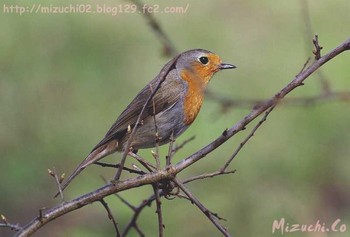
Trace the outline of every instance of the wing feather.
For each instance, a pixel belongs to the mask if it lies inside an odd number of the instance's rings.
[[[166,78],[162,83],[150,102],[148,104],[146,109],[141,117],[141,121],[154,114],[156,114],[167,109],[177,103],[184,93],[185,84],[182,80],[176,79],[178,76],[176,68],[174,66],[175,58],[165,65],[161,71],[162,72],[167,71]],[[160,73],[157,77],[152,80],[149,84],[144,87],[127,107],[120,115],[108,131],[103,139],[94,147],[93,151],[112,140],[122,138],[125,134],[129,126],[134,127],[141,112],[144,105],[157,86],[163,75]]]

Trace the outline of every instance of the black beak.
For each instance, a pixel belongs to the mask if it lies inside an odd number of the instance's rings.
[[[220,70],[227,69],[232,69],[236,68],[236,66],[231,64],[223,63],[221,63],[220,66]]]

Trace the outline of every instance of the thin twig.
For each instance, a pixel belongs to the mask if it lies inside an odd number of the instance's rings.
[[[196,136],[193,136],[183,142],[179,145],[175,146],[172,150],[173,155],[174,154],[181,149],[187,144],[196,138],[194,137]]]
[[[152,149],[151,152],[152,156],[156,161],[156,170],[158,170],[158,172],[161,168],[159,156],[159,143],[157,142],[155,147],[156,149],[155,153]]]
[[[128,226],[124,231],[122,236],[126,236],[129,230],[130,230],[132,226],[140,236],[140,237],[144,237],[145,236],[141,229],[139,227],[136,221],[139,215],[145,206],[141,206],[144,202],[140,204],[140,206],[138,207],[136,207],[130,203],[125,199],[117,193],[113,194],[123,203],[128,207],[134,212],[134,215]],[[102,177],[106,183],[107,183],[107,180]],[[119,228],[118,231],[120,237],[120,233]],[[147,204],[148,206],[152,203],[150,202],[151,203]]]
[[[269,110],[266,111],[264,116],[263,117],[258,123],[252,130],[249,134],[240,144],[233,154],[228,160],[225,164],[220,170],[222,172],[224,172],[230,164],[232,161],[237,155],[246,143],[252,138],[259,127],[266,121],[267,117],[275,107],[276,106],[271,106]]]
[[[151,12],[153,11],[148,11],[147,7],[148,6],[141,1],[137,0],[129,0],[132,2],[136,5],[140,13],[141,12],[142,12],[145,19],[151,27],[152,31],[156,34],[157,38],[159,39],[163,46],[163,54],[170,57],[176,55],[177,51],[174,46],[167,34],[164,31]]]
[[[134,226],[135,231],[136,230],[140,237],[145,237],[145,235],[142,230],[141,230],[137,224],[137,222]]]
[[[136,207],[133,206],[131,207],[128,205],[134,212],[134,213],[131,220],[129,222],[123,232],[123,235],[121,236],[126,236],[131,229],[132,228],[138,229],[137,228],[137,220],[139,216],[142,211],[146,206],[150,206],[152,202],[156,199],[155,194],[153,194],[147,199],[142,201],[140,205]],[[161,193],[158,195],[162,195]]]
[[[164,227],[162,213],[161,203],[160,199],[159,190],[156,185],[158,184],[154,184],[152,185],[154,192],[156,204],[156,211],[158,218],[158,229],[159,237],[163,237],[164,235],[164,230],[163,232]]]
[[[350,102],[350,91],[327,91],[327,92],[323,90],[320,94],[313,96],[286,98],[280,102],[280,105],[287,106],[307,106],[319,104],[336,100],[340,102]],[[224,112],[231,108],[243,108],[252,107],[256,105],[264,102],[264,100],[252,99],[247,100],[243,99],[233,99],[213,94],[209,94],[208,97],[221,104],[223,113]]]
[[[10,228],[12,230],[16,231],[20,231],[22,228],[17,224],[8,224],[0,223],[0,228]]]
[[[204,174],[192,177],[187,179],[183,181],[184,184],[197,180],[203,179],[217,177],[215,176],[223,175],[232,174],[236,172],[236,170],[227,171],[219,170],[220,171],[212,172],[213,173]]]
[[[112,164],[100,162],[94,162],[93,164],[99,165],[99,166],[103,167],[118,168],[119,168],[119,164]],[[146,174],[142,171],[141,171],[134,169],[129,168],[124,166],[123,169],[124,170],[128,171],[130,173],[140,174],[138,175]]]
[[[120,233],[117,222],[116,221],[109,207],[108,208],[108,204],[103,200],[105,199],[101,199],[100,201],[102,205],[103,205],[106,210],[108,214],[108,217],[112,222],[116,231],[116,236],[119,237],[121,236]]]
[[[0,217],[1,217],[1,221],[4,223],[0,223],[0,227],[6,228],[10,228],[10,229],[15,231],[19,231],[23,228],[21,227],[17,224],[13,224],[9,223],[9,222],[5,216],[1,214]]]
[[[304,34],[303,34],[305,38],[304,43],[305,41],[305,48],[306,56],[309,57],[310,53],[312,50],[312,48],[310,44],[310,38],[311,40],[314,34],[314,33],[311,20],[309,8],[308,0],[300,0],[301,15],[302,19],[300,22],[301,23],[300,28],[302,28],[304,30]]]
[[[300,0],[301,6],[301,11],[303,19],[301,22],[304,29],[305,43],[305,48],[306,56],[309,57],[310,53],[311,50],[312,52],[312,48],[310,44],[310,38],[311,40],[314,36],[314,32],[315,33],[313,29],[310,15],[309,6],[309,1],[307,0]],[[321,85],[322,93],[326,93],[332,90],[329,82],[323,73],[322,70],[318,70],[316,73],[318,80],[319,81]]]
[[[292,105],[295,103],[298,105],[304,104],[309,105],[309,101],[312,101],[314,103],[319,101],[316,100],[325,101],[324,98],[334,98],[334,94],[335,95],[342,92],[332,92],[331,87],[329,81],[325,77],[321,70],[319,70],[315,73],[317,74],[322,86],[322,89],[319,95],[311,97],[285,99],[283,103],[285,104]],[[226,112],[229,108],[234,107],[242,107],[244,108],[253,106],[257,104],[261,103],[261,100],[256,99],[242,100],[235,99],[231,99],[221,96],[219,96],[209,91],[206,93],[207,97],[219,102],[222,108],[222,112]],[[319,45],[318,36],[319,35],[315,35],[313,40],[313,44],[315,49],[312,51],[315,56],[315,59],[318,60],[321,58],[321,50],[324,48]],[[307,10],[303,8],[304,18],[310,20],[308,14]],[[303,66],[302,70],[299,73],[299,74],[304,71],[310,60],[310,57]],[[302,3],[307,6],[307,0],[301,0]],[[311,29],[308,29],[308,35],[311,35]],[[309,23],[307,27],[311,27],[311,23]]]
[[[159,151],[159,142],[161,138],[159,135],[157,123],[156,116],[156,108],[154,98],[152,98],[152,106],[153,114],[152,112],[153,118],[155,129],[155,145],[156,153],[152,152],[152,154],[156,161],[156,165],[158,171],[159,170],[161,169],[159,157],[160,156]],[[152,93],[153,91],[153,89],[150,83],[150,89]]]
[[[240,121],[230,128],[226,132],[206,146],[186,158],[174,166],[180,169],[180,171],[186,168],[204,157],[209,153],[214,150],[237,133],[245,128],[247,124],[248,124],[255,119],[261,114],[270,108],[274,106],[293,90],[302,85],[307,78],[324,64],[343,52],[350,50],[350,38],[341,44],[318,60],[313,62],[309,67],[299,74],[289,83],[282,89],[271,98],[258,106],[254,107],[252,111]]]
[[[130,208],[130,209],[135,210],[135,207],[131,204],[125,199],[122,197],[117,193],[113,194],[119,199],[126,205]],[[107,184],[110,183],[102,176],[101,175],[102,180]]]
[[[219,218],[218,218],[217,214],[213,215],[212,212],[207,209],[191,192],[185,187],[183,183],[176,178],[173,179],[173,180],[176,184],[187,196],[191,201],[193,203],[205,214],[208,218],[217,228],[225,237],[231,237],[226,228],[222,226],[219,222]]]
[[[64,173],[59,177],[58,178],[57,172],[54,166],[53,169],[54,170],[48,169],[48,171],[49,175],[53,177],[55,180],[58,190],[58,191],[60,195],[62,201],[64,198],[62,189],[61,184],[65,176],[65,173]]]
[[[168,151],[168,155],[166,157],[166,166],[169,166],[171,163],[171,161],[173,157],[174,151],[173,153],[175,139],[174,138],[174,133],[172,130],[170,137],[170,141]]]
[[[131,204],[125,199],[123,197],[116,193],[115,196],[117,197],[126,205],[131,209],[134,211],[136,210],[136,207]]]
[[[310,57],[309,57],[304,64],[302,68],[299,72],[298,74],[302,73],[306,68],[309,63],[311,59]]]
[[[157,170],[157,167],[152,164],[137,154],[132,152],[131,151],[128,155],[134,158],[149,171],[152,172],[155,170]]]
[[[322,71],[323,70],[318,70],[317,75],[318,78],[321,83],[321,94],[327,94],[331,93],[332,89],[329,81],[326,77]],[[315,56],[315,60],[317,60],[321,58],[321,50],[324,48],[319,45],[318,36],[319,35],[315,35],[313,41],[313,42],[315,49],[312,51]]]
[[[281,104],[285,105],[300,106],[305,106],[316,105],[321,103],[335,101],[335,100],[341,102],[350,102],[350,91],[337,91],[333,92],[331,91],[328,93],[323,93],[315,96],[307,97],[297,97],[289,99],[284,100]]]

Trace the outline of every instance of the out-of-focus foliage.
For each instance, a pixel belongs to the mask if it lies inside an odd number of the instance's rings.
[[[25,224],[38,213],[38,209],[59,204],[52,197],[56,191],[54,181],[47,173],[47,168],[55,167],[59,171],[69,174],[99,140],[120,113],[142,87],[156,75],[168,58],[162,56],[162,45],[139,13],[99,14],[78,14],[8,13],[6,7],[19,5],[30,11],[33,4],[39,5],[38,1],[5,1],[0,6],[0,191],[0,211],[13,223]],[[238,169],[235,174],[193,183],[188,186],[209,209],[228,219],[224,224],[234,236],[272,236],[272,222],[284,217],[288,223],[313,224],[318,220],[330,225],[338,218],[350,228],[350,110],[349,103],[334,101],[311,106],[278,106],[232,164],[232,169]],[[293,78],[311,54],[311,40],[307,34],[302,1],[182,1],[145,1],[150,5],[159,5],[159,11],[168,6],[189,6],[184,14],[158,13],[154,15],[179,51],[195,48],[205,48],[218,53],[225,61],[237,65],[238,69],[218,73],[210,83],[210,91],[235,99],[268,99]],[[313,34],[318,32],[324,54],[350,36],[349,0],[309,0],[309,12]],[[234,108],[223,114],[215,101],[206,100],[200,115],[192,127],[176,141],[180,143],[193,135],[198,137],[178,153],[174,160],[179,160],[204,146],[249,112],[250,108],[242,109]],[[34,236],[114,236],[114,229],[101,205],[94,204],[60,218],[43,228]],[[163,207],[166,236],[220,236],[220,234],[199,210],[183,198],[170,201],[163,200]],[[252,124],[246,131],[232,139],[186,172],[179,178],[216,170],[225,162],[253,126]],[[67,200],[97,188],[103,184],[101,173],[107,178],[113,177],[113,170],[91,166],[78,177],[65,192]],[[350,55],[344,54],[331,61],[321,69],[333,90],[350,90]],[[75,1],[42,1],[42,6],[62,6],[91,4],[92,10],[98,5],[125,8],[129,1]],[[157,230],[155,206],[142,212],[139,224],[148,236],[156,236]],[[113,196],[107,200],[122,228],[131,216],[130,210]],[[306,85],[293,92],[289,97],[318,95],[321,87],[316,74],[306,81]],[[152,193],[150,186],[122,193],[122,196],[135,205]],[[298,236],[334,236],[331,232],[327,233],[298,233]],[[0,228],[0,236],[10,236],[12,232]],[[120,158],[119,153],[104,160],[111,162]],[[151,158],[149,149],[139,153]],[[167,147],[160,150],[165,157]]]

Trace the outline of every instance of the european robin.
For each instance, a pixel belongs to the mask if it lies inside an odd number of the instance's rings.
[[[127,142],[130,136],[130,131],[135,125],[144,105],[148,101],[147,107],[142,114],[129,148],[134,150],[155,147],[156,144],[161,145],[169,143],[171,137],[176,138],[181,134],[192,124],[199,112],[203,102],[204,93],[208,83],[214,74],[219,71],[225,69],[234,69],[235,65],[223,63],[219,56],[209,51],[201,49],[193,49],[182,53],[171,60],[163,67],[158,75],[147,85],[141,90],[133,100],[120,115],[101,141],[93,148],[91,152],[79,165],[62,186],[62,190],[84,169],[89,165],[116,151],[123,151],[126,147]],[[148,99],[153,94],[152,100]],[[159,89],[154,93],[155,89]]]

